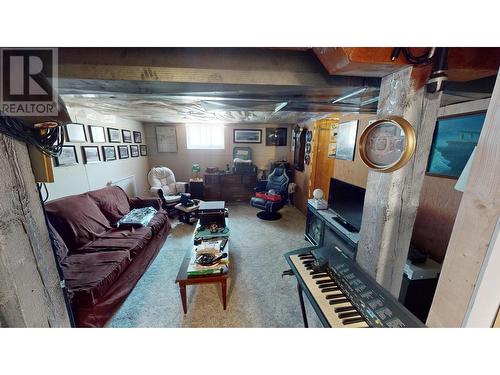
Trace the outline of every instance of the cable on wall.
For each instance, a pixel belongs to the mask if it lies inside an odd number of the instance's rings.
[[[33,124],[28,123],[20,119],[8,116],[0,112],[0,132],[15,139],[34,146],[44,154],[49,157],[56,157],[60,155],[64,141],[64,131],[61,123],[54,121],[50,121]]]

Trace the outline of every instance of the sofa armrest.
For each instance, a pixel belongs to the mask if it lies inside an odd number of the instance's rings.
[[[135,209],[148,207],[152,207],[156,209],[156,210],[160,210],[161,208],[161,200],[158,198],[142,198],[136,197],[130,199],[130,203],[131,209]]]

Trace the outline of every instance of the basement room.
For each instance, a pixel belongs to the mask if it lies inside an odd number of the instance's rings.
[[[0,328],[62,328],[51,343],[76,341],[82,331],[91,332],[96,352],[105,352],[105,335],[114,336],[117,348],[126,339],[172,341],[198,357],[206,354],[197,344],[216,336],[236,347],[255,333],[264,346],[291,345],[296,331],[300,341],[322,337],[321,345],[346,338],[351,345],[366,339],[366,351],[386,331],[395,332],[400,343],[420,339],[408,350],[425,358],[443,337],[450,341],[457,332],[481,332],[469,340],[479,340],[497,330],[443,330],[439,328],[500,328],[500,50],[493,41],[486,45],[427,38],[418,43],[375,40],[362,46],[313,36],[305,41],[218,44],[210,38],[209,44],[126,41],[101,45],[98,41],[80,46],[50,38],[22,46],[7,39],[1,48],[0,149]],[[361,330],[360,335],[349,328],[396,328],[392,330]],[[319,328],[348,328],[330,332]],[[387,345],[397,346],[395,335]],[[32,330],[0,330],[19,333]]]

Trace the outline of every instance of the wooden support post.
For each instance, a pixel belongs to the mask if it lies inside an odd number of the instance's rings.
[[[466,187],[461,202],[447,250],[437,288],[426,325],[434,327],[461,327],[464,323],[464,319],[476,285],[500,212],[500,75],[499,73],[479,140]]]
[[[0,219],[0,327],[69,327],[70,323],[61,288],[43,212],[30,163],[27,145],[0,134]]]
[[[401,285],[404,266],[407,256],[420,195],[432,141],[433,133],[442,93],[430,94],[424,93],[425,89],[416,85],[423,80],[415,76],[422,72],[411,72],[415,68],[408,67],[382,79],[379,105],[377,119],[392,115],[403,117],[413,125],[417,138],[417,145],[415,155],[403,168],[391,173],[382,173],[370,170],[368,176],[365,201],[357,255],[357,262],[385,288],[398,298]]]

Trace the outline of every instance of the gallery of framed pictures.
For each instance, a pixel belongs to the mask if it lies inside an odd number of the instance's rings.
[[[81,163],[86,164],[91,164],[103,161],[108,162],[120,159],[126,159],[130,157],[148,156],[147,146],[143,144],[142,132],[95,125],[87,125],[80,123],[70,123],[65,126],[65,141],[67,142],[61,149],[61,154],[54,158],[54,163],[56,167],[71,166]],[[139,143],[135,145],[109,145],[95,146],[90,144],[97,143]],[[67,143],[83,143],[80,147]],[[78,153],[81,152],[81,161]]]

